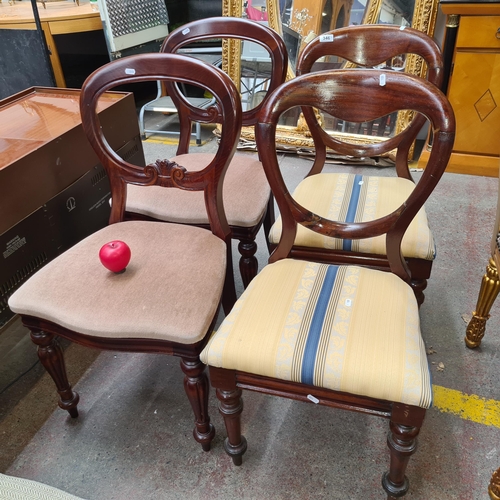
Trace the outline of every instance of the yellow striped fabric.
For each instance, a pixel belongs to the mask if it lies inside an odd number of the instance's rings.
[[[355,266],[337,266],[286,259],[265,267],[251,283],[201,354],[201,359],[206,364],[355,394],[429,408],[432,401],[432,391],[426,355],[420,332],[418,308],[413,292],[409,286],[393,274]]]
[[[305,178],[294,191],[293,196],[296,201],[318,215],[342,222],[364,222],[377,219],[390,213],[399,207],[407,198],[414,188],[414,184],[406,179],[387,177],[364,176],[342,173],[325,173]],[[385,235],[367,239],[350,241],[324,236],[299,225],[295,242],[297,246],[331,249],[349,250],[380,255],[386,255]],[[435,256],[435,245],[423,207],[407,229],[402,242],[402,252],[405,257],[433,260]],[[281,220],[279,217],[271,230],[269,237],[271,242],[277,244],[281,235]]]

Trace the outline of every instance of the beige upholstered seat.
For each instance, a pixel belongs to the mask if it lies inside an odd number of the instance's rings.
[[[354,175],[345,181],[344,177],[327,173],[316,181],[303,181],[298,187],[294,196],[300,197],[302,204],[312,203],[317,212],[347,223],[372,220],[390,213],[400,205],[414,185],[409,168],[410,153],[414,142],[425,121],[424,115],[416,113],[411,116],[410,124],[402,130],[397,128],[382,140],[364,141],[352,140],[348,134],[331,134],[319,127],[316,132],[323,142],[315,142],[315,161],[307,176],[313,177],[319,174],[325,165],[326,147],[339,154],[359,159],[390,154],[396,157],[396,177],[391,181],[374,173],[354,180]],[[413,57],[427,70],[426,80],[439,87],[443,76],[443,64],[440,48],[432,38],[416,29],[382,25],[345,26],[325,33],[311,41],[300,53],[297,64],[297,75],[320,70],[322,61],[336,59],[342,65],[345,60],[350,67],[357,66],[371,68],[387,66],[387,75],[391,73],[389,61],[396,56]],[[363,265],[370,264],[378,268],[388,268],[384,237],[378,237],[376,241],[326,241],[320,234],[315,237],[306,236],[307,230],[299,229],[293,252],[297,257],[305,258],[313,252],[317,252],[317,257],[334,264],[343,263]],[[430,275],[435,254],[434,243],[425,212],[423,209],[413,222],[404,238],[401,250],[411,273],[411,284],[420,305],[424,300],[424,292]],[[309,128],[314,127],[314,114],[305,107],[303,112]],[[279,241],[279,225],[271,233],[271,246]],[[397,114],[391,109],[380,123],[387,120],[387,116]],[[367,120],[368,128],[378,120]],[[345,123],[352,123],[338,116],[334,121],[341,120]],[[325,248],[329,250],[328,257],[324,252]],[[364,184],[358,189],[359,182]]]
[[[88,237],[40,270],[9,298],[9,305],[14,312],[49,320],[78,333],[105,338],[149,338],[189,344],[196,343],[204,337],[217,310],[224,281],[226,261],[226,248],[224,242],[209,231],[194,227],[155,222],[129,221],[111,225]],[[130,246],[132,255],[131,262],[124,273],[116,274],[104,268],[98,258],[99,250],[106,242],[122,239]],[[169,256],[169,259],[159,259],[162,255]]]
[[[265,213],[270,193],[270,189],[261,164],[254,156],[239,154],[233,158],[225,177],[223,188],[223,203],[229,225],[245,227],[252,227],[260,223]],[[203,197],[203,193],[177,190],[169,193],[165,197],[165,191],[160,187],[145,187],[132,185],[128,187],[127,210],[139,214],[159,220],[180,223],[207,224],[208,220]],[[171,161],[181,164],[190,170],[196,171],[205,166],[213,159],[213,155],[206,153],[193,153],[172,157]]]

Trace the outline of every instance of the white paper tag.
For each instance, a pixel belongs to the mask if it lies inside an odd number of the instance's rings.
[[[400,27],[400,30],[404,30],[406,26],[405,27],[404,25]]]
[[[353,304],[352,303],[351,299],[346,299],[345,302],[345,306],[349,307]]]
[[[135,75],[136,73],[135,69],[131,68],[126,68],[125,70],[125,74],[130,75]]]
[[[191,31],[189,30],[191,29],[187,28],[183,30],[182,29],[182,34],[185,35],[189,33]]]
[[[381,74],[379,78],[379,85],[381,86],[385,86],[386,84],[386,76],[385,74]]]
[[[359,181],[358,185],[363,185],[364,181]]]
[[[308,396],[307,394],[307,399],[308,399],[314,403],[317,404],[319,403],[319,399],[318,399],[315,397],[309,394]]]
[[[324,35],[320,35],[320,42],[332,42],[334,39],[334,35],[332,34],[322,34]]]

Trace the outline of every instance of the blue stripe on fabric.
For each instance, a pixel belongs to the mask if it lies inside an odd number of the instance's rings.
[[[346,217],[344,222],[350,223],[354,222],[355,218],[360,195],[361,189],[360,183],[362,180],[362,175],[356,174],[354,179],[353,186],[350,199]],[[343,242],[343,250],[347,251],[351,251],[352,244],[352,240],[346,238]]]
[[[320,339],[324,320],[328,307],[329,302],[338,271],[338,266],[329,265],[325,277],[316,305],[310,327],[308,337],[306,343],[302,362],[301,379],[302,383],[313,385],[314,379],[315,362]]]

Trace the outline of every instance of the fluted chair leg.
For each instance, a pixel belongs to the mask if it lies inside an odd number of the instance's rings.
[[[31,339],[38,347],[38,356],[43,366],[54,381],[60,397],[58,404],[61,409],[68,411],[71,417],[76,418],[78,415],[77,405],[79,401],[79,395],[72,388],[68,380],[64,359],[63,352],[54,334],[39,330],[37,331],[31,330]]]
[[[204,451],[209,451],[211,446],[211,442],[215,436],[215,428],[210,422],[210,418],[208,412],[209,385],[208,378],[205,372],[205,366],[199,359],[197,360],[182,358],[180,363],[181,368],[185,375],[184,382],[184,387],[195,416],[195,426],[193,432],[194,439],[201,444]]]
[[[257,249],[257,245],[254,239],[250,240],[251,239],[245,240],[241,239],[239,243],[238,248],[241,258],[240,256],[239,267],[244,287],[245,289],[257,274],[258,270],[258,261],[255,256]]]

